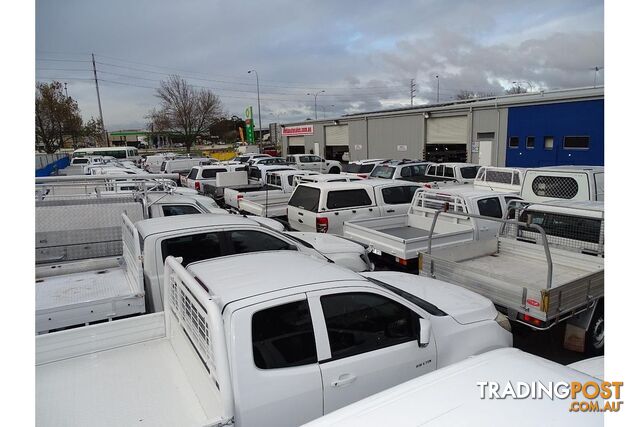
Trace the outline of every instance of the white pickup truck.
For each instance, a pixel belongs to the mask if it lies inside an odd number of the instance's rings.
[[[457,163],[448,163],[430,164],[425,174],[425,178],[424,182],[440,182],[453,181],[462,184],[472,183],[476,177],[478,171],[480,167],[479,165],[467,163]]]
[[[297,178],[309,178],[323,175],[313,171],[289,170],[281,170],[283,171],[268,172],[266,177],[267,186],[259,190],[249,191],[244,192],[233,188],[225,189],[225,204],[232,206],[237,205],[237,210],[243,213],[247,213],[258,216],[269,217],[286,217],[286,212],[288,201],[298,182]]]
[[[387,216],[407,213],[414,193],[420,186],[416,184],[398,180],[378,179],[367,179],[354,182],[332,182],[301,184],[297,186],[288,203],[287,216],[289,225],[292,229],[302,231],[314,231],[341,235],[343,230],[343,223],[355,219]]]
[[[243,165],[230,165],[216,164],[214,165],[194,166],[186,177],[185,182],[183,186],[194,189],[199,192],[203,192],[204,186],[206,184],[217,186],[217,174],[226,172],[245,171],[247,166]]]
[[[482,166],[478,171],[473,183],[474,187],[480,189],[482,188],[494,191],[507,191],[519,195],[521,192],[524,175],[527,169],[506,167]]]
[[[542,425],[550,425],[572,427],[602,427],[604,423],[604,414],[600,412],[589,412],[571,411],[572,400],[545,396],[522,398],[490,398],[489,381],[496,382],[503,392],[508,384],[555,384],[576,382],[601,384],[601,379],[581,372],[571,366],[567,367],[513,348],[495,350],[470,358],[381,392],[308,423],[304,427],[396,426],[461,426],[488,427],[514,425],[521,427],[538,427]],[[599,396],[591,401],[604,409],[606,401]],[[536,416],[523,416],[523,414],[536,414]],[[428,411],[424,406],[428,401]]]
[[[523,324],[535,330],[546,330],[568,320],[571,326],[565,329],[565,348],[596,354],[604,352],[604,259],[558,246],[550,247],[544,227],[532,222],[532,216],[528,216],[527,221],[490,219],[502,224],[500,232],[495,238],[469,242],[443,247],[434,247],[420,254],[419,266],[420,274],[456,284],[487,297],[513,321]],[[536,230],[537,239],[532,239],[527,230]],[[475,215],[450,212],[461,217]]]
[[[388,261],[412,268],[417,268],[417,259],[421,251],[425,251],[430,245],[435,248],[475,240],[482,240],[495,237],[500,224],[494,221],[449,215],[440,211],[440,220],[434,224],[435,213],[442,210],[463,213],[469,213],[496,218],[502,218],[510,201],[520,199],[508,192],[496,192],[485,190],[476,190],[469,185],[449,187],[445,190],[421,189],[415,192],[410,208],[406,214],[348,220],[344,223],[343,236],[352,239],[370,247],[373,253]]]
[[[339,161],[331,160],[327,160],[316,155],[308,154],[296,154],[285,157],[287,162],[298,169],[316,171],[322,173],[338,174],[338,173],[342,172],[342,165]]]
[[[296,426],[405,381],[487,351],[511,346],[512,336],[489,300],[452,285],[418,276],[392,272],[368,273],[366,277],[302,254],[265,252],[192,263],[185,268],[178,258],[167,257],[164,266],[164,311],[42,335],[36,337],[36,424],[40,426],[85,426],[98,424],[108,426]]]
[[[68,261],[101,257],[118,256],[122,254],[122,229],[121,214],[125,212],[132,221],[166,216],[203,213],[229,214],[227,210],[220,209],[211,198],[194,194],[181,194],[183,190],[166,185],[168,180],[158,181],[152,177],[168,175],[136,175],[136,181],[125,175],[101,175],[103,176],[51,177],[37,178],[36,187],[37,198],[35,203],[36,225],[36,264]],[[273,228],[278,226],[275,221],[268,220]]]
[[[122,257],[106,257],[42,266],[36,270],[36,328],[38,333],[145,312],[145,296],[147,311],[157,311],[161,305],[162,266],[165,258],[170,255],[182,257],[186,264],[196,261],[251,252],[281,250],[302,252],[316,257],[324,261],[330,261],[355,271],[367,271],[372,269],[366,249],[363,245],[336,236],[320,235],[313,233],[283,233],[260,224],[265,218],[248,219],[238,215],[204,215],[184,215],[139,221],[134,225],[124,214],[121,219],[122,229]]]

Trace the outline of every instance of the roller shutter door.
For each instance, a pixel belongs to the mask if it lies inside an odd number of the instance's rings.
[[[305,140],[304,136],[295,136],[293,137],[288,137],[288,145],[291,146],[303,146],[303,148],[305,144]]]
[[[427,144],[466,144],[468,140],[468,120],[467,116],[458,116],[456,117],[430,118],[426,120],[427,132]]]
[[[325,146],[349,146],[348,129],[348,125],[339,125],[335,126],[325,126]]]

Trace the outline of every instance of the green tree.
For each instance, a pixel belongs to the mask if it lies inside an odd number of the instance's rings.
[[[174,141],[184,142],[188,153],[192,145],[199,138],[206,139],[209,133],[209,129],[222,114],[222,104],[218,96],[208,89],[196,89],[179,76],[173,75],[166,81],[162,81],[156,92],[156,96],[160,101],[159,107],[152,110],[148,116],[155,132],[170,133]]]
[[[46,83],[38,82],[36,86],[35,119],[36,148],[50,154],[55,152],[63,146],[65,139],[72,138],[74,139],[82,135],[82,121],[77,102],[64,94],[63,85],[59,82],[55,81],[51,83]]]

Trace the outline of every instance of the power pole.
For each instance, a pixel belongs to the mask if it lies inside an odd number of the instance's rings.
[[[416,90],[415,80],[411,78],[410,83],[410,96],[411,106],[413,106],[413,101],[415,96]]]
[[[67,84],[65,81],[64,85],[65,95],[67,99],[68,97]]]
[[[439,103],[439,75],[436,75],[435,77],[437,81],[437,103]]]
[[[102,111],[101,104],[97,74],[96,66],[95,61],[94,55],[92,52],[92,62],[94,77],[95,84],[96,88],[99,111],[99,112],[102,128],[104,135],[105,141],[107,146],[110,146],[107,133],[104,124],[103,115]]]

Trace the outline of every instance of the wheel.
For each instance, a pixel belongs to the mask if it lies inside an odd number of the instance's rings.
[[[604,354],[604,336],[605,332],[604,327],[604,309],[602,301],[596,309],[586,334],[586,352],[591,355],[595,356]]]
[[[338,174],[340,173],[340,169],[339,168],[334,166],[335,167],[330,168],[329,173],[330,174]]]

